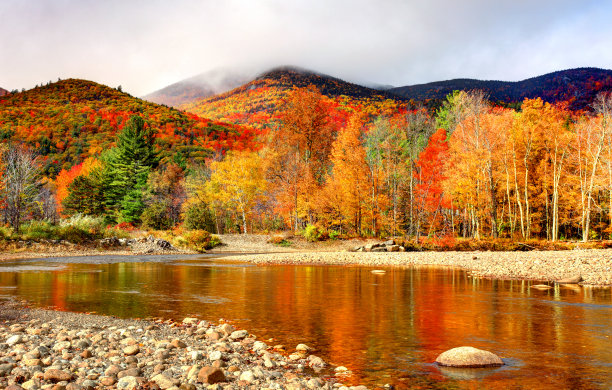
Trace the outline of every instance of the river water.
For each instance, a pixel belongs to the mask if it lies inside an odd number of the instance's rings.
[[[473,279],[464,272],[447,268],[383,268],[387,273],[375,275],[369,267],[314,266],[298,265],[256,266],[203,256],[161,257],[143,259],[129,257],[28,260],[0,263],[0,298],[15,297],[40,307],[136,318],[162,317],[179,320],[189,315],[214,321],[224,318],[265,340],[275,338],[268,344],[284,344],[290,349],[301,342],[313,347],[324,360],[349,368],[354,374],[348,381],[374,387],[389,383],[397,388],[578,389],[612,389],[612,296],[609,289],[562,287],[541,291],[529,287],[534,282]],[[432,363],[440,352],[464,344],[492,351],[502,357],[507,365],[496,369],[444,369]]]

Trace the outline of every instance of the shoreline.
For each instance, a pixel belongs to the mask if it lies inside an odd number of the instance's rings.
[[[464,270],[476,277],[503,279],[513,279],[543,281],[550,283],[579,276],[583,279],[578,284],[591,287],[612,287],[612,249],[588,249],[586,250],[557,251],[503,252],[385,252],[381,253],[363,252],[304,252],[300,253],[228,255],[222,259],[230,261],[242,261],[262,265],[302,264],[307,265],[337,265],[378,267],[399,266],[403,267],[414,266],[430,266],[453,267]]]
[[[504,252],[479,251],[409,252],[351,252],[346,249],[355,242],[347,242],[340,246],[309,247],[300,249],[279,247],[268,243],[264,236],[247,236],[247,243],[239,236],[229,236],[229,244],[204,253],[182,250],[166,250],[146,253],[128,250],[75,249],[68,251],[62,248],[49,248],[45,251],[27,251],[8,253],[0,253],[0,264],[13,260],[61,257],[69,258],[90,257],[98,258],[120,256],[145,258],[160,256],[167,258],[186,256],[195,256],[218,257],[224,260],[246,262],[257,264],[345,265],[374,267],[397,266],[434,266],[453,267],[464,270],[477,277],[504,279],[532,280],[554,282],[567,278],[582,277],[580,285],[587,286],[608,287],[612,286],[612,249],[583,249],[550,251]]]
[[[217,324],[195,318],[186,318],[181,322],[135,319],[123,319],[109,316],[31,308],[12,300],[0,301],[0,387],[13,390],[50,388],[56,383],[66,389],[116,388],[129,390],[138,388],[179,390],[222,389],[311,388],[349,390],[366,390],[366,386],[343,386],[340,380],[347,379],[336,366],[336,376],[332,367],[314,354],[314,350],[301,344],[296,347],[273,346],[244,330],[238,330],[232,325],[222,320]]]

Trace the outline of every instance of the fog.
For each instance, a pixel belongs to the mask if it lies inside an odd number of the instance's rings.
[[[31,0],[2,0],[0,4],[0,87],[11,89],[30,88],[37,84],[69,77],[89,79],[114,87],[121,85],[124,91],[140,96],[180,80],[214,69],[245,69],[250,73],[281,65],[294,65],[348,80],[368,84],[388,84],[400,86],[461,77],[485,79],[519,80],[557,70],[586,66],[612,68],[612,26],[607,19],[611,15],[612,5],[594,1],[543,0],[539,1],[474,1],[329,0],[325,1],[247,0],[200,1],[194,0],[159,1]]]

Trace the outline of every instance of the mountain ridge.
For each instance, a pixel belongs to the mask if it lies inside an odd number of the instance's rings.
[[[557,71],[517,81],[485,80],[463,78],[397,87],[388,91],[406,98],[421,101],[429,99],[443,99],[454,90],[469,90],[480,89],[489,95],[491,102],[519,103],[526,98],[534,98],[539,97],[548,102],[552,103],[567,101],[572,109],[578,110],[588,108],[593,101],[597,93],[604,91],[612,91],[612,70],[592,67],[582,67]]]

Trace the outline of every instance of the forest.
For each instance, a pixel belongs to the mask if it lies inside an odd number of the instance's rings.
[[[301,232],[310,240],[358,237],[402,236],[451,244],[455,238],[529,240],[609,239],[612,228],[612,95],[600,92],[590,110],[574,111],[565,103],[549,104],[538,98],[524,100],[517,110],[493,105],[482,91],[452,92],[437,110],[380,103],[376,106],[341,104],[343,97],[331,99],[312,86],[291,88],[283,95],[272,122],[262,130],[211,122],[173,109],[162,111],[184,119],[181,125],[138,107],[109,111],[84,100],[61,106],[81,113],[80,132],[74,123],[62,121],[62,111],[22,94],[11,97],[13,104],[3,106],[0,124],[3,139],[0,182],[2,222],[18,230],[23,222],[43,219],[52,223],[74,215],[100,216],[110,226],[132,226],[154,230],[189,229],[218,233],[267,233],[283,231]],[[28,107],[31,125],[9,120]],[[114,128],[106,133],[92,128],[84,142],[84,125]],[[209,152],[189,154],[182,145],[198,145]],[[216,138],[202,128],[219,129]],[[96,86],[97,93],[116,93]],[[14,98],[26,102],[16,107]]]

